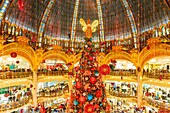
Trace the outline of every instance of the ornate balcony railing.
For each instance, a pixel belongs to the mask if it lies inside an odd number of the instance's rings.
[[[10,103],[2,104],[0,106],[0,112],[5,112],[5,111],[14,109],[19,108],[29,103],[29,101],[33,98],[30,96],[26,97],[21,98],[19,101],[12,102]]]
[[[55,86],[47,87],[43,89],[40,89],[38,93],[38,97],[51,97],[62,96],[64,94],[69,93],[69,87],[67,83],[63,83],[65,84],[59,84]]]
[[[130,93],[128,93],[124,92],[126,93],[122,92],[118,92],[109,90],[109,94],[113,96],[119,97],[130,98],[136,98],[136,94],[133,94],[133,95]]]
[[[36,74],[39,76],[60,76],[65,75],[69,72],[67,71],[48,71],[46,72],[40,71]]]
[[[33,73],[31,72],[0,72],[0,79],[9,79],[22,78],[32,77],[33,75]]]
[[[144,71],[143,76],[149,78],[162,79],[170,79],[170,73],[163,73],[149,72],[145,72]]]
[[[41,97],[52,97],[61,96],[67,93],[69,93],[69,92],[68,88],[65,88],[61,90],[56,90],[50,91],[52,90],[47,90],[43,92],[44,91],[39,92],[38,95],[39,99]]]
[[[165,108],[163,107],[170,109],[170,103],[166,103],[165,101],[159,100],[155,100],[151,98],[145,96],[145,97],[142,98],[150,105],[157,108],[163,108],[161,107]]]
[[[128,70],[121,71],[119,70],[114,70],[116,71],[111,71],[110,75],[113,76],[128,76],[126,77],[130,76],[137,77],[136,72],[137,71],[132,70],[134,71],[130,70],[132,71]]]

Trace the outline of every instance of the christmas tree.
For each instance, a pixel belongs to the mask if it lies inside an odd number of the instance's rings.
[[[75,67],[75,73],[76,71],[75,80],[73,87],[70,100],[70,104],[68,108],[68,112],[71,113],[108,113],[110,108],[109,104],[107,102],[105,87],[104,83],[102,81],[102,75],[105,75],[110,73],[110,67],[107,65],[103,65],[99,67],[97,60],[98,51],[94,48],[94,45],[92,41],[92,32],[95,32],[94,28],[98,25],[98,21],[94,21],[91,26],[90,23],[89,19],[88,21],[88,24],[85,23],[84,20],[80,20],[81,24],[82,26],[83,24],[83,31],[86,32],[86,36],[84,44],[84,49],[82,52],[82,56],[80,60],[79,65]]]

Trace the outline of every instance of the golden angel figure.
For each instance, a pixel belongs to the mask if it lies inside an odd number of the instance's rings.
[[[91,23],[90,25],[90,20],[89,18],[86,25],[86,23],[81,17],[80,21],[80,25],[81,24],[83,28],[82,29],[86,34],[87,39],[88,38],[91,38],[92,36],[92,32],[95,32],[96,30],[97,25],[98,27],[98,20],[93,21],[92,25]]]

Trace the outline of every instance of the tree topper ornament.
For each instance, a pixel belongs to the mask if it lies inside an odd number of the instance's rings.
[[[86,37],[89,38],[93,37],[92,36],[92,32],[95,32],[96,31],[96,27],[97,27],[99,23],[98,20],[94,20],[92,24],[90,24],[90,19],[87,20],[87,25],[86,23],[81,17],[80,22],[81,26],[82,24],[82,30],[86,33]]]

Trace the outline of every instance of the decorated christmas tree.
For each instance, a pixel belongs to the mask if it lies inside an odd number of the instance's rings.
[[[98,51],[94,48],[94,45],[92,41],[92,32],[95,32],[96,30],[96,26],[98,25],[98,21],[96,19],[91,25],[89,19],[86,26],[86,24],[83,19],[80,19],[80,22],[83,27],[83,30],[86,34],[86,36],[84,44],[84,49],[82,52],[82,56],[80,60],[79,65],[75,67],[75,71],[76,73],[75,78],[75,82],[74,82],[72,91],[70,99],[70,103],[68,109],[68,113],[108,113],[110,108],[109,104],[107,102],[105,87],[104,83],[102,81],[102,76],[110,73],[110,67],[107,65],[103,65],[99,67],[97,60]]]

